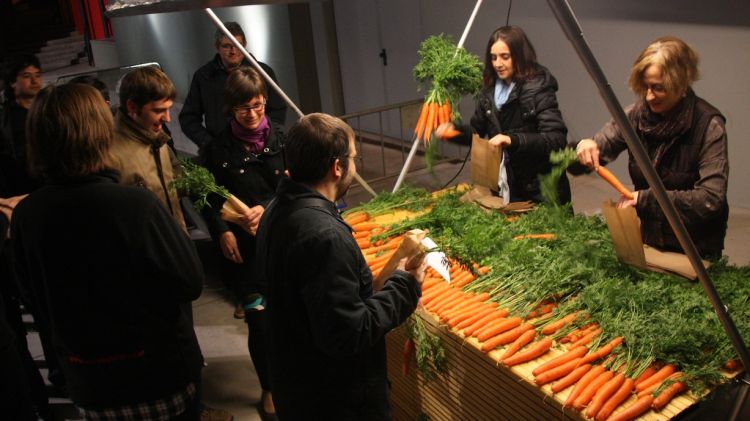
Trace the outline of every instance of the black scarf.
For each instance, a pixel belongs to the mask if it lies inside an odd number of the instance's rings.
[[[665,143],[683,134],[691,127],[696,100],[696,96],[692,89],[688,89],[687,95],[673,107],[673,108],[663,115],[652,112],[644,98],[636,104],[630,114],[631,123],[643,137],[643,141],[647,143],[655,143],[660,144]]]

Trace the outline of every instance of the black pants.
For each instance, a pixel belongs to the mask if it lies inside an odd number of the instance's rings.
[[[246,310],[245,315],[245,320],[248,326],[248,349],[261,385],[262,390],[267,392],[271,391],[269,368],[269,359],[266,342],[267,338],[267,316],[266,311],[256,311]]]
[[[33,407],[30,391],[24,366],[14,343],[12,343],[0,348],[0,389],[0,413],[4,419],[24,421],[37,420]]]

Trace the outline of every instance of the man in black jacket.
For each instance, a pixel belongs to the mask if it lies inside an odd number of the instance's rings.
[[[179,115],[180,126],[185,135],[202,150],[212,140],[217,137],[225,127],[229,119],[229,115],[225,112],[223,94],[226,81],[230,71],[240,66],[252,66],[223,32],[217,29],[215,44],[217,53],[214,58],[195,72],[189,91]],[[284,126],[286,115],[286,104],[274,89],[268,89],[268,96],[265,108],[267,116],[280,126]],[[235,22],[225,22],[224,24],[229,31],[242,45],[246,47],[246,37],[240,25]],[[276,76],[274,70],[265,63],[258,62],[265,72],[276,82]]]
[[[388,278],[380,291],[373,291],[372,275],[348,225],[339,216],[334,202],[345,194],[356,172],[354,136],[352,129],[339,119],[323,114],[311,114],[302,118],[290,129],[286,146],[290,179],[282,180],[276,196],[263,215],[257,235],[259,274],[267,284],[271,374],[276,410],[281,420],[387,420],[391,418],[385,349],[385,335],[408,318],[415,309],[420,296],[424,267],[413,267],[408,271],[398,270]]]

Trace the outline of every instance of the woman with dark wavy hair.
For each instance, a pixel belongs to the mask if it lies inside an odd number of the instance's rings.
[[[494,31],[487,43],[483,76],[483,88],[478,96],[475,113],[471,119],[471,124],[457,126],[462,133],[456,140],[463,143],[471,143],[472,132],[486,139],[501,153],[504,164],[501,170],[499,193],[508,201],[527,201],[540,202],[544,200],[539,186],[539,175],[550,172],[549,153],[566,147],[567,129],[558,106],[556,95],[558,87],[557,82],[548,69],[538,63],[534,48],[523,30],[515,26],[503,26]],[[570,201],[570,188],[566,177],[561,177],[558,186],[558,200],[565,203]],[[438,128],[436,135],[440,136],[454,124],[447,123]]]

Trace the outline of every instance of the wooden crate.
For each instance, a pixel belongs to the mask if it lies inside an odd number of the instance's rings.
[[[420,309],[417,314],[424,320],[428,329],[440,337],[446,356],[446,372],[428,383],[417,372],[413,362],[407,377],[402,376],[403,345],[405,340],[404,326],[390,332],[387,338],[388,372],[391,383],[391,398],[395,421],[418,420],[420,415],[427,415],[431,421],[452,420],[584,420],[583,415],[574,410],[563,408],[563,403],[572,389],[553,395],[548,384],[539,389],[533,382],[532,370],[542,363],[559,355],[562,351],[554,349],[541,358],[524,364],[509,368],[497,363],[497,359],[504,352],[502,348],[486,354],[480,350],[479,342],[473,338],[466,340],[459,333],[440,324],[435,316]],[[650,411],[638,419],[653,421],[669,420],[696,402],[690,395],[683,395],[676,398],[660,412]],[[636,398],[632,397],[620,409]]]

